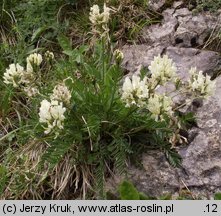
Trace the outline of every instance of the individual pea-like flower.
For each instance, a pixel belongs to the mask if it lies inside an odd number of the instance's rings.
[[[70,103],[71,95],[71,93],[67,86],[63,83],[61,84],[59,84],[54,87],[52,95],[50,97],[51,100],[57,100],[62,102],[67,105],[71,104]]]
[[[22,77],[24,73],[24,68],[18,64],[10,64],[8,69],[6,69],[6,71],[3,76],[4,81],[3,82],[7,84],[12,84],[15,88],[20,86],[18,85],[22,83]]]
[[[164,116],[165,114],[169,116],[173,115],[172,106],[173,103],[171,98],[164,95],[156,94],[155,94],[151,96],[148,101],[147,108],[150,112],[151,113],[153,118],[157,121],[162,121],[164,120]]]
[[[103,8],[103,12],[101,13],[98,5],[94,5],[90,8],[89,19],[91,22],[93,26],[93,32],[95,33],[99,33],[101,37],[104,37],[109,31],[108,24],[110,16],[110,11],[111,9],[104,4]]]
[[[47,124],[47,127],[44,127],[45,131],[43,132],[46,134],[50,134],[48,133],[54,132],[56,136],[55,135],[55,139],[59,134],[59,130],[63,129],[63,125],[65,118],[64,114],[67,108],[63,107],[63,103],[55,100],[53,100],[50,102],[46,100],[41,101],[41,105],[39,113],[39,122]]]
[[[162,58],[159,54],[158,56],[155,56],[154,59],[151,63],[149,67],[148,67],[151,73],[153,79],[157,81],[161,85],[168,81],[174,81],[174,80],[176,77],[176,67],[174,63],[173,63],[171,59],[169,59],[167,55],[164,55]]]
[[[37,65],[35,66],[40,66],[40,64],[41,64],[43,59],[42,58],[41,54],[36,53],[32,53],[34,54],[30,54],[27,58],[26,60],[28,65],[29,63],[30,65],[29,64],[29,68],[31,64],[31,66]]]
[[[115,60],[117,64],[120,64],[122,61],[124,57],[124,56],[123,52],[118,49],[116,49],[113,54]]]
[[[139,76],[135,75],[133,75],[131,80],[129,77],[126,77],[122,87],[122,94],[121,99],[126,103],[126,107],[131,107],[129,106],[135,105],[139,107],[144,107],[149,96],[149,92],[147,82],[147,77],[145,77],[142,81]]]
[[[196,67],[189,69],[189,71],[190,77],[188,81],[188,85],[190,89],[194,92],[196,92],[200,94],[201,96],[205,97],[210,96],[214,93],[215,87],[215,81],[212,81],[210,76],[207,73],[206,76],[204,76],[202,71],[197,72],[197,71]]]
[[[54,53],[49,51],[46,51],[45,53],[45,57],[47,61],[50,61],[54,59]]]

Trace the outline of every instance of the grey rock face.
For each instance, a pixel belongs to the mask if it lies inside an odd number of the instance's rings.
[[[158,46],[152,47],[148,45],[130,45],[128,46],[124,46],[122,51],[123,51],[124,54],[123,67],[129,71],[133,73],[137,70],[137,68],[141,65],[144,67],[148,67],[151,61],[153,60],[154,56],[159,54],[163,53],[164,47],[165,46]]]
[[[162,13],[164,18],[161,24],[156,24],[146,28],[142,32],[142,36],[144,43],[140,45],[127,45],[123,47],[124,56],[123,67],[131,72],[135,72],[140,65],[147,67],[156,55],[160,54],[161,55],[166,54],[174,60],[178,68],[178,73],[184,78],[186,78],[188,70],[193,66],[197,67],[197,69],[212,76],[221,70],[221,57],[219,53],[212,51],[198,49],[197,46],[202,46],[208,37],[220,28],[221,28],[221,11],[219,16],[208,13],[199,14],[194,16],[187,8],[179,8],[182,2],[178,2],[174,4],[174,8],[167,9]]]
[[[200,45],[203,45],[210,35],[215,29],[217,26],[217,18],[208,13],[200,14],[195,16],[191,15],[191,12],[189,15],[189,11],[181,11],[185,9],[178,9],[174,15],[177,19],[179,23],[179,25],[174,36],[174,43],[178,45],[179,46],[192,47],[196,47]]]
[[[188,74],[188,70],[192,67],[197,67],[198,70],[202,70],[205,73],[207,73],[212,76],[221,70],[221,56],[216,52],[196,49],[194,48],[182,48],[170,46],[166,47],[162,45],[157,45],[153,47],[148,45],[132,45],[123,47],[124,56],[123,67],[131,72],[135,72],[140,65],[144,67],[148,67],[156,55],[161,54],[167,54],[175,63],[177,67],[177,71],[180,76],[187,79]]]
[[[164,18],[160,24],[156,24],[149,27],[144,28],[142,32],[141,41],[147,44],[165,44],[166,46],[171,45],[179,47],[196,47],[201,46],[208,40],[210,36],[217,34],[221,26],[221,15],[214,15],[208,12],[204,12],[200,14],[194,15],[186,8],[178,8],[175,4],[174,8],[167,9],[162,13]]]
[[[202,106],[198,107],[196,111],[197,123],[198,127],[194,127],[189,131],[190,143],[187,145],[179,147],[178,150],[182,158],[182,169],[178,168],[174,168],[169,165],[163,153],[156,151],[152,151],[147,154],[143,154],[142,159],[143,169],[137,168],[130,164],[128,168],[128,174],[129,178],[139,190],[151,196],[158,197],[166,192],[175,195],[182,189],[187,189],[191,191],[194,196],[199,196],[203,198],[212,198],[215,192],[221,191],[221,77],[217,77],[216,94],[207,100],[203,101]],[[157,24],[143,30],[143,36],[144,44],[140,45],[128,45],[123,47],[124,56],[123,67],[132,73],[136,72],[139,67],[148,67],[154,56],[166,54],[174,61],[178,69],[178,73],[183,79],[187,78],[190,67],[196,66],[198,70],[202,70],[203,72],[213,76],[221,71],[221,57],[219,53],[212,51],[197,49],[197,46],[203,44],[208,36],[215,28],[219,18],[221,21],[221,15],[217,16],[213,16],[208,13],[201,14],[194,16],[187,8],[180,8],[181,2],[177,2],[172,9],[168,9],[163,12],[164,18],[162,24]],[[107,182],[107,189],[116,189],[117,186],[124,177],[120,176],[116,176]]]
[[[216,82],[217,84],[216,91],[213,97],[210,97],[209,100],[205,100],[202,106],[197,110],[196,115],[197,120],[198,128],[194,128],[189,132],[195,134],[195,138],[193,140],[188,146],[184,148],[180,148],[180,153],[183,159],[182,167],[187,170],[188,176],[183,178],[185,182],[188,187],[194,187],[201,191],[202,189],[206,189],[208,194],[213,194],[221,189],[221,140],[220,142],[221,134],[221,102],[220,98],[221,90],[221,77],[218,77]],[[181,171],[180,174],[181,177]]]
[[[188,70],[192,67],[196,67],[198,70],[202,70],[203,72],[209,74],[211,77],[221,69],[221,56],[217,52],[202,50],[197,49],[193,48],[184,48],[172,47],[168,47],[165,52],[176,64],[178,70],[178,74],[185,78],[187,75]]]

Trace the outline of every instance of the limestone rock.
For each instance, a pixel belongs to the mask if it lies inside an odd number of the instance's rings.
[[[123,47],[122,51],[124,54],[124,59],[122,65],[125,69],[133,73],[137,70],[137,68],[141,65],[144,67],[148,67],[151,61],[153,60],[154,56],[162,53],[164,48],[163,46],[157,46],[153,47],[146,45],[128,45]]]
[[[177,71],[179,75],[183,78],[187,78],[188,74],[188,70],[192,67],[197,67],[198,70],[202,70],[203,72],[208,74],[212,76],[221,70],[221,57],[219,53],[211,51],[201,50],[193,48],[187,48],[171,47],[173,46],[166,47],[158,45],[156,47],[152,47],[148,45],[130,45],[124,47],[122,51],[124,52],[124,56],[123,67],[127,70],[131,72],[135,72],[137,68],[141,65],[144,67],[148,67],[155,56],[159,54],[167,54],[175,63],[177,67]]]
[[[191,13],[187,11],[185,13],[184,8],[176,11],[177,12],[173,15],[177,18],[179,25],[176,30],[176,32],[174,35],[174,42],[177,46],[188,47],[195,47],[203,45],[209,37],[212,32],[216,29],[217,18],[216,18],[209,13],[205,13],[197,15],[191,15]]]
[[[208,40],[210,36],[213,36],[217,34],[221,26],[221,12],[217,15],[212,14],[209,12],[202,12],[204,13],[194,15],[189,9],[185,8],[178,8],[179,4],[174,6],[176,8],[169,8],[162,12],[163,18],[162,23],[155,24],[149,27],[145,27],[142,31],[140,40],[147,44],[154,44],[152,43],[158,44],[171,45],[181,47],[195,47],[202,46]]]
[[[168,45],[173,43],[173,37],[175,33],[176,29],[178,25],[178,20],[174,17],[171,15],[174,13],[174,9],[167,9],[167,10],[163,12],[163,14],[164,18],[162,22],[154,25],[152,25],[149,27],[145,27],[141,33],[141,41],[145,42],[144,43],[152,45],[153,43],[155,44]]]
[[[184,178],[185,182],[188,187],[202,188],[206,189],[208,193],[215,193],[221,189],[221,137],[221,102],[220,98],[221,90],[221,77],[218,77],[216,81],[217,84],[216,91],[213,97],[210,97],[209,100],[205,100],[202,107],[198,108],[196,115],[197,120],[198,128],[193,128],[190,133],[194,131],[196,135],[192,142],[185,148],[180,148],[180,153],[183,159],[182,167],[187,171],[188,175]]]
[[[211,51],[201,50],[193,48],[184,48],[172,47],[168,47],[165,52],[175,63],[177,67],[178,71],[178,73],[181,77],[185,79],[188,75],[188,72],[191,67],[195,67],[199,70],[201,70],[205,73],[210,74],[208,75],[212,76],[217,73],[217,71],[221,70],[221,57],[219,53]]]
[[[211,34],[215,35],[217,30],[221,28],[221,10],[217,16],[206,11],[200,14],[194,15],[186,8],[180,8],[182,5],[182,1],[173,4],[173,8],[166,9],[162,13],[164,17],[161,24],[154,24],[143,29],[141,39],[145,43],[138,45],[123,46],[123,50],[125,57],[123,64],[123,67],[130,72],[135,72],[140,65],[147,67],[153,59],[153,57],[159,54],[166,54],[174,60],[178,68],[178,72],[182,77],[186,78],[188,70],[192,67],[196,66],[198,70],[202,70],[204,73],[208,73],[209,75],[213,75],[217,73],[221,70],[221,57],[219,53],[207,50],[202,50],[196,47],[202,46]]]

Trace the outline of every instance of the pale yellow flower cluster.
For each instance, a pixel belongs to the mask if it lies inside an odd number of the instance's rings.
[[[131,107],[129,106],[135,105],[139,107],[143,107],[147,102],[147,100],[149,97],[149,92],[147,82],[147,78],[144,78],[142,81],[139,76],[135,75],[133,75],[131,79],[128,77],[125,78],[122,89],[122,95],[121,99],[126,103],[126,107]]]
[[[206,97],[210,96],[214,93],[215,87],[215,81],[212,81],[210,76],[206,74],[206,76],[204,76],[202,71],[197,72],[197,69],[195,68],[191,68],[189,71],[190,77],[188,81],[188,86],[190,90],[197,93],[202,96]]]
[[[10,64],[8,69],[6,69],[6,71],[3,76],[4,81],[3,82],[7,84],[11,85],[15,88],[18,88],[25,92],[28,97],[36,96],[39,92],[35,82],[36,76],[35,71],[36,73],[42,63],[43,59],[40,53],[34,53],[29,55],[26,59],[26,69],[17,63],[18,64]],[[53,53],[50,52],[51,57]]]
[[[31,54],[26,58],[26,60],[27,64],[26,69],[29,74],[33,73],[34,71],[38,69],[38,68],[41,64],[43,60],[41,54],[35,53]]]
[[[156,89],[161,83],[161,85],[168,81],[174,80],[176,76],[176,68],[171,59],[166,56],[161,57],[157,55],[151,63],[149,68],[151,71],[151,77],[145,76],[142,81],[138,75],[133,75],[131,80],[128,76],[124,81],[122,89],[122,94],[121,98],[126,104],[126,108],[134,105],[148,110],[153,118],[157,121],[164,121],[164,115],[173,115],[172,106],[173,105],[172,100],[169,96],[163,95],[156,93]]]
[[[90,8],[89,19],[91,21],[92,25],[92,29],[95,34],[99,34],[100,37],[103,37],[107,35],[109,31],[108,24],[110,17],[110,13],[111,9],[104,4],[103,8],[103,12],[101,13],[98,5],[94,5]]]
[[[157,81],[157,83],[162,85],[167,82],[170,81],[174,81],[174,80],[176,77],[176,69],[177,71],[175,64],[171,61],[173,60],[169,59],[167,55],[164,55],[162,58],[159,54],[158,56],[155,56],[149,67],[150,73],[151,71],[152,79],[155,81]]]
[[[23,67],[21,65],[17,64],[10,64],[8,69],[6,69],[6,71],[3,76],[4,81],[3,82],[7,84],[12,84],[13,86],[13,87],[17,88],[22,82],[22,78],[25,72]]]
[[[64,106],[68,106],[70,105],[71,93],[67,87],[64,83],[60,84],[59,84],[54,87],[53,92],[50,96],[50,101],[46,100],[41,101],[41,106],[39,112],[39,122],[42,123],[47,124],[47,126],[43,128],[45,129],[44,133],[46,134],[53,133],[55,134],[55,140],[59,134],[61,129],[63,129],[63,126],[65,118],[64,114],[66,111],[66,107]]]
[[[172,106],[173,103],[171,98],[164,95],[154,94],[150,97],[148,101],[147,108],[150,112],[152,115],[152,117],[157,121],[161,120],[160,121],[164,120],[164,115],[172,116],[173,115]]]
[[[156,121],[160,120],[160,121],[164,120],[164,114],[171,115],[173,114],[172,107],[172,99],[169,97],[155,93],[151,93],[149,90],[147,77],[145,77],[142,81],[138,75],[133,75],[131,79],[128,77],[125,78],[122,89],[122,95],[121,97],[122,101],[126,103],[126,107],[136,106],[142,108],[147,108],[152,115],[152,116]]]
[[[184,92],[189,92],[195,96],[193,97],[206,97],[212,95],[214,91],[215,87],[215,81],[212,81],[208,75],[204,76],[201,71],[197,73],[196,68],[191,68],[190,72],[190,77],[187,84],[179,82],[181,84],[177,86],[176,83],[179,79],[176,73],[176,67],[172,60],[166,56],[160,57],[158,54],[151,63],[149,67],[150,72],[150,76],[145,76],[142,81],[138,75],[133,75],[132,78],[126,77],[122,87],[122,93],[121,98],[124,103],[126,107],[136,106],[149,111],[152,117],[157,121],[163,121],[165,116],[165,115],[171,117],[174,115],[173,108],[175,108],[170,94],[166,95],[165,94],[161,94],[157,91],[158,87],[165,85],[166,82],[172,82],[177,89],[175,90],[180,90]]]
[[[65,106],[64,108],[62,102],[59,102],[54,100],[50,101],[44,100],[41,103],[41,105],[39,113],[39,122],[47,124],[47,127],[43,128],[45,129],[44,133],[47,134],[51,133],[52,131],[56,134],[55,139],[59,134],[59,130],[63,129],[63,123],[65,118],[64,114],[66,110]]]
[[[3,76],[4,81],[3,82],[10,85],[10,84],[15,88],[19,88],[25,92],[28,97],[31,97],[39,93],[36,87],[31,85],[31,81],[32,82],[34,78],[34,73],[33,75],[32,70],[24,70],[24,69],[21,65],[17,64],[10,64],[8,69],[6,69],[6,71]]]
[[[103,11],[104,12],[100,13],[100,9],[98,5],[93,5],[90,9],[89,18],[92,23],[92,24],[97,25],[103,24],[107,24],[109,20],[110,12],[110,8],[107,7],[105,3],[103,7]]]
[[[43,60],[41,55],[37,53],[32,53],[34,54],[31,54],[26,58],[27,64],[35,65],[40,66],[41,62],[42,64],[42,60]]]

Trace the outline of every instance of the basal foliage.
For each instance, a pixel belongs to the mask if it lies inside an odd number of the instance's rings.
[[[205,97],[212,93],[214,82],[207,76],[193,74],[194,68],[190,72],[190,80],[183,84],[176,74],[176,68],[173,62],[167,56],[155,57],[149,68],[149,72],[125,78],[120,64],[123,59],[123,53],[110,43],[110,32],[108,24],[112,10],[105,5],[102,11],[98,6],[93,6],[90,11],[91,31],[91,46],[83,45],[76,49],[72,49],[67,38],[60,37],[59,42],[65,55],[62,59],[56,59],[53,53],[48,51],[44,54],[34,52],[27,57],[25,65],[11,64],[3,75],[4,87],[11,93],[10,103],[20,105],[18,109],[14,106],[16,116],[10,117],[18,119],[0,139],[3,144],[0,170],[1,182],[0,192],[2,198],[21,199],[55,199],[105,197],[104,185],[105,179],[112,171],[124,173],[128,158],[138,153],[157,148],[163,150],[174,165],[178,162],[174,156],[175,152],[173,148],[177,142],[181,142],[186,139],[179,134],[179,130],[184,126],[183,122],[177,114],[177,110],[181,105],[174,104],[171,95],[166,93],[161,94],[158,90],[164,84],[170,82],[175,86],[175,90],[182,94],[187,92],[192,95],[191,100],[197,97]],[[3,107],[4,112],[10,113]]]

